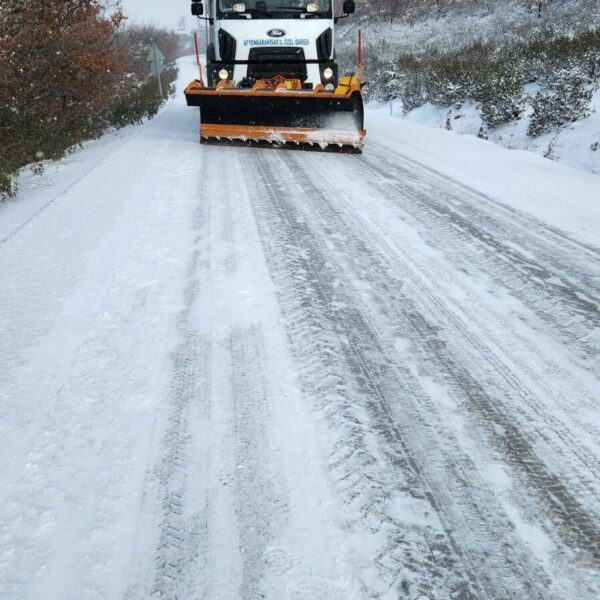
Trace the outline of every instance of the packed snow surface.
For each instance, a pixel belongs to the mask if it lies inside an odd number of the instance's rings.
[[[43,178],[21,178],[21,198],[0,206],[0,598],[10,600],[257,600],[467,599],[598,600],[600,588],[600,177],[537,156],[374,113],[367,113],[368,138],[363,156],[198,144],[197,116],[180,94],[150,122],[109,135],[47,168]],[[194,74],[194,63],[182,59],[180,89]]]

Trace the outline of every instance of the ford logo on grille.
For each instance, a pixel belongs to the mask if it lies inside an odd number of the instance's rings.
[[[285,36],[286,32],[281,29],[276,28],[269,30],[267,33],[268,36],[277,38]]]

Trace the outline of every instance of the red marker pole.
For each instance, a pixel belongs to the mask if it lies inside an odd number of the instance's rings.
[[[357,54],[359,74],[359,81],[362,82],[364,69],[363,66],[363,62],[362,39],[362,31],[360,28],[358,31],[358,43]]]
[[[204,86],[202,71],[202,67],[200,59],[199,46],[197,32],[194,32],[194,41],[196,57],[197,64],[199,71],[199,82]]]

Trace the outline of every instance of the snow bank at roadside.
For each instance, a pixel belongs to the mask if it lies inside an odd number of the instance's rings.
[[[525,113],[522,118],[505,125],[489,130],[485,127],[477,103],[473,101],[465,101],[459,108],[436,106],[429,103],[412,110],[405,115],[403,111],[402,101],[398,99],[387,103],[372,103],[368,106],[376,111],[404,119],[408,122],[452,130],[457,133],[477,136],[482,128],[490,140],[507,148],[530,151],[574,167],[578,167],[596,173],[600,173],[600,89],[592,97],[590,115],[585,118],[568,125],[558,131],[544,134],[534,138],[527,135],[529,123],[529,114]]]
[[[141,134],[140,126],[130,125],[119,129],[106,132],[96,139],[89,140],[75,146],[63,157],[57,160],[49,160],[24,166],[16,174],[18,194],[14,198],[0,199],[0,244],[17,231],[36,215],[61,197],[90,173],[102,165],[105,160],[129,141],[133,136]],[[151,120],[163,114],[175,100],[171,99],[164,103],[157,113]],[[36,173],[32,166],[43,166],[40,172]],[[179,64],[182,65],[185,59],[180,59]],[[186,58],[191,62],[191,57]],[[150,121],[146,119],[143,123]]]
[[[16,198],[0,201],[0,243],[6,239],[25,224],[35,215],[68,191],[103,162],[105,158],[126,142],[135,131],[135,127],[131,126],[118,131],[107,133],[98,139],[85,142],[61,159],[44,161],[42,173],[37,174],[28,166],[21,168],[17,175],[18,191]]]
[[[430,127],[404,119],[396,119],[381,111],[368,110],[366,123],[368,134],[365,152],[369,152],[369,143],[377,143],[408,159],[430,168],[463,185],[469,186],[500,201],[510,207],[525,212],[589,245],[600,248],[600,175],[588,172],[549,160],[532,152],[521,150],[509,150],[491,142],[468,135],[458,136],[452,131]]]

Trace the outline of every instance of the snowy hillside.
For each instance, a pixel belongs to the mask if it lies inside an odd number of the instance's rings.
[[[520,119],[492,129],[486,129],[477,102],[467,101],[457,106],[434,106],[429,102],[405,113],[400,99],[383,103],[372,102],[369,107],[375,111],[407,120],[412,123],[445,129],[460,134],[481,137],[484,130],[486,138],[509,149],[528,150],[557,161],[600,174],[600,89],[594,93],[590,107],[590,114],[574,122],[556,130],[534,137],[528,136],[529,116],[526,112]]]
[[[409,118],[414,121],[481,136],[512,148],[527,148],[551,158],[596,171],[600,168],[600,127],[597,115],[600,84],[600,3],[586,0],[574,0],[570,2],[441,2],[439,11],[432,8],[433,3],[408,3],[393,16],[386,16],[383,8],[364,7],[361,21],[341,25],[346,46],[341,55],[349,68],[354,64],[353,46],[358,28],[362,28],[366,46],[367,96],[388,113]]]
[[[356,29],[363,28],[367,44],[385,43],[399,52],[422,53],[432,49],[442,52],[450,52],[478,41],[485,42],[521,42],[541,34],[573,33],[600,25],[600,4],[595,0],[542,0],[542,12],[538,12],[538,2],[531,0],[458,0],[422,1],[391,3],[364,0],[357,2],[357,12],[360,18],[339,22],[345,40],[354,40]]]

